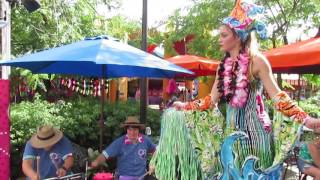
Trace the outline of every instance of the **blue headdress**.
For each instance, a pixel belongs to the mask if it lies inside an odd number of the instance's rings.
[[[263,21],[264,8],[255,4],[249,0],[237,0],[236,5],[229,16],[223,19],[223,24],[224,24],[235,30],[235,31],[240,38],[243,43],[247,40],[248,36],[251,31],[256,31],[256,32],[260,38],[261,39],[266,39],[267,37],[267,30],[266,25]]]

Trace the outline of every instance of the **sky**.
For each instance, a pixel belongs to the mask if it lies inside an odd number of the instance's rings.
[[[188,0],[147,0],[148,12],[147,16],[148,20],[148,27],[154,27],[158,25],[160,21],[165,21],[169,16],[173,14],[174,10],[188,6],[192,5],[192,1]],[[142,17],[142,8],[143,0],[123,0],[122,6],[119,10],[111,12],[111,14],[109,11],[107,16],[112,16],[117,14],[121,14],[125,16],[129,19],[136,20],[140,20]]]

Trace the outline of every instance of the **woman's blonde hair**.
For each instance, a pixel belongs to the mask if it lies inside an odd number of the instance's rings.
[[[243,43],[241,45],[243,50],[247,50],[250,57],[249,62],[249,78],[250,80],[254,79],[254,77],[252,71],[253,63],[252,59],[257,56],[260,56],[261,54],[261,52],[259,50],[259,45],[257,40],[256,35],[254,31],[251,31],[249,35],[247,40]]]

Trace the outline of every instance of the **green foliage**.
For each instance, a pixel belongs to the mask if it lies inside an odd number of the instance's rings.
[[[121,3],[121,0],[78,0],[74,1],[60,0],[41,0],[41,8],[31,14],[22,6],[16,6],[12,7],[12,12],[11,16],[12,20],[12,54],[17,57],[23,54],[30,53],[41,50],[59,46],[81,40],[82,38],[107,34],[118,38],[123,39],[130,34],[140,28],[140,24],[137,22],[131,22],[121,16],[117,16],[107,19],[103,16],[98,14],[96,10],[99,4],[101,6],[105,5],[106,10],[109,12],[120,7]],[[48,79],[47,75],[33,75],[28,72],[21,70],[17,70],[15,74],[18,76],[22,76],[27,78],[30,87],[39,88],[46,91],[46,88],[43,81]],[[136,47],[140,47],[140,44],[133,43]]]
[[[314,86],[319,87],[320,85],[320,76],[315,74],[307,74],[303,75],[303,78],[306,79],[307,82]]]
[[[299,102],[299,106],[311,116],[316,118],[320,118],[320,93],[318,92],[316,96],[309,98],[306,100]]]
[[[285,44],[287,44],[287,36],[291,35],[287,33],[290,31],[288,30],[302,28],[305,32],[306,31],[314,27],[319,27],[319,19],[320,15],[319,10],[319,4],[318,0],[298,0],[294,1],[288,0],[259,0],[258,2],[264,6],[268,12],[267,21],[273,28],[268,31],[272,30],[271,31],[273,41],[280,40]]]
[[[11,126],[11,159],[12,173],[14,177],[19,175],[21,173],[17,167],[21,167],[22,154],[24,149],[24,146],[27,141],[36,130],[39,125],[46,124],[51,124],[60,128],[69,139],[73,142],[87,148],[91,147],[94,149],[98,149],[99,141],[99,129],[98,122],[100,115],[101,109],[100,100],[93,98],[80,98],[69,102],[59,101],[56,103],[48,103],[47,101],[43,100],[37,95],[33,102],[28,101],[24,101],[18,104],[12,104],[10,108]],[[105,122],[104,133],[104,146],[107,146],[113,140],[124,132],[122,128],[120,128],[120,124],[125,121],[126,116],[135,115],[139,115],[139,104],[136,102],[121,102],[113,104],[106,104],[104,111]],[[153,132],[152,136],[159,136],[160,126],[160,112],[155,110],[147,109],[147,126],[151,126]]]
[[[230,11],[234,2],[230,0],[226,1],[222,1],[214,0],[210,1],[206,0],[202,0],[197,3],[192,7],[188,9],[188,13],[186,16],[182,15],[184,10],[177,10],[169,19],[167,29],[168,27],[168,36],[165,40],[167,41],[166,44],[171,44],[177,40],[181,40],[187,36],[192,34],[195,38],[188,44],[188,53],[211,58],[215,59],[219,59],[223,56],[219,50],[218,39],[217,35],[213,35],[213,30],[218,29],[221,24],[222,18],[226,16]],[[168,53],[173,52],[170,45],[167,50]]]
[[[219,50],[218,37],[212,32],[216,32],[221,24],[221,20],[229,14],[234,6],[234,0],[221,1],[215,0],[197,0],[191,8],[187,9],[177,10],[169,19],[167,27],[168,31],[165,39],[166,49],[167,54],[176,55],[171,44],[177,40],[181,40],[189,35],[194,35],[195,38],[188,44],[188,53],[215,59],[219,59],[223,56]],[[284,40],[291,34],[288,34],[289,30],[301,28],[306,31],[312,28],[319,26],[319,21],[320,17],[319,10],[320,3],[316,0],[298,0],[294,1],[288,0],[259,0],[258,3],[266,8],[267,12],[266,20],[269,28],[268,29],[272,35],[267,41],[261,41],[261,49],[265,50],[274,47],[278,47],[285,43]]]

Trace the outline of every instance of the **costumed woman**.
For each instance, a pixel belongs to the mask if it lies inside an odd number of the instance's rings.
[[[226,119],[225,117],[226,128],[229,132],[240,131],[245,133],[248,138],[245,138],[238,143],[234,149],[237,155],[237,165],[240,170],[247,157],[254,156],[259,158],[258,165],[260,168],[265,169],[273,165],[275,154],[273,138],[274,130],[267,112],[265,111],[263,99],[263,87],[271,99],[276,111],[289,118],[286,120],[299,125],[302,124],[312,129],[320,129],[320,120],[312,118],[299,107],[296,104],[284,91],[281,91],[274,79],[270,65],[268,61],[259,51],[256,36],[264,40],[267,36],[267,28],[262,19],[264,8],[246,0],[238,0],[235,7],[229,16],[223,19],[222,24],[219,29],[220,31],[219,42],[221,50],[226,53],[218,68],[215,81],[210,95],[202,99],[186,103],[176,102],[172,105],[178,110],[189,111],[203,111],[215,108],[219,102],[226,102]],[[201,131],[197,131],[197,136],[201,133]],[[206,147],[208,143],[202,143]],[[212,157],[217,156],[215,153]],[[286,146],[291,146],[291,143]]]

